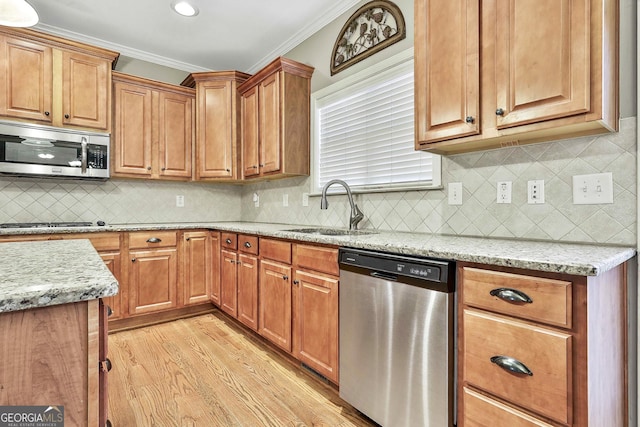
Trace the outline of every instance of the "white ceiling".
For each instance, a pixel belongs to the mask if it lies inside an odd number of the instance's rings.
[[[183,17],[172,11],[171,0],[28,0],[40,15],[40,21],[35,29],[114,50],[126,56],[151,62],[189,72],[213,70],[236,70],[254,73],[276,57],[282,55],[362,0],[191,0],[199,10],[199,14],[192,18]]]

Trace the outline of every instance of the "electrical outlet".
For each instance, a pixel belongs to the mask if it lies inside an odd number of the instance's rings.
[[[260,199],[258,194],[254,192],[252,199],[254,203],[254,207],[258,208],[260,205]]]
[[[448,184],[448,205],[462,205],[462,192],[463,190],[461,182],[453,182]]]
[[[528,183],[528,204],[545,204],[544,187],[544,180],[529,180]]]
[[[309,205],[309,193],[303,193],[302,196],[302,206],[304,207],[308,207]]]
[[[512,196],[512,181],[505,181],[503,182],[497,182],[497,203],[502,204],[510,204]]]
[[[284,193],[282,199],[282,203],[283,207],[288,207],[289,205],[288,194]]]
[[[612,172],[604,173],[584,175],[579,175],[573,176],[573,204],[608,204],[613,203],[613,187]]]
[[[184,197],[183,195],[177,195],[176,198],[176,207],[184,207],[185,202]]]

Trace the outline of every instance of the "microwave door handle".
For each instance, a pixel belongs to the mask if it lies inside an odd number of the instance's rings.
[[[81,141],[81,174],[85,174],[87,170],[87,141],[86,137],[82,137]]]

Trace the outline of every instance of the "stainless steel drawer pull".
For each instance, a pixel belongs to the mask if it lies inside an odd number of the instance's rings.
[[[148,243],[160,243],[161,241],[161,239],[156,237],[152,237],[147,240]]]
[[[250,242],[245,242],[244,245],[246,248],[251,248],[252,246]]]
[[[226,244],[231,244],[232,242],[232,240],[228,238],[225,240]]]
[[[520,374],[524,374],[529,376],[533,375],[532,371],[528,369],[526,365],[516,359],[506,356],[494,356],[490,358],[491,362],[497,365],[503,369],[515,373]]]
[[[508,302],[519,303],[533,303],[533,300],[525,293],[515,289],[507,288],[497,288],[490,291],[490,294]]]

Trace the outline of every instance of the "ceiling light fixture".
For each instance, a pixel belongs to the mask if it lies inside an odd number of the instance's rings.
[[[31,27],[38,23],[39,19],[37,12],[26,0],[0,0],[0,25],[14,27]]]
[[[190,17],[196,16],[200,12],[197,8],[186,1],[176,1],[171,4],[173,10],[177,13],[183,16]]]

